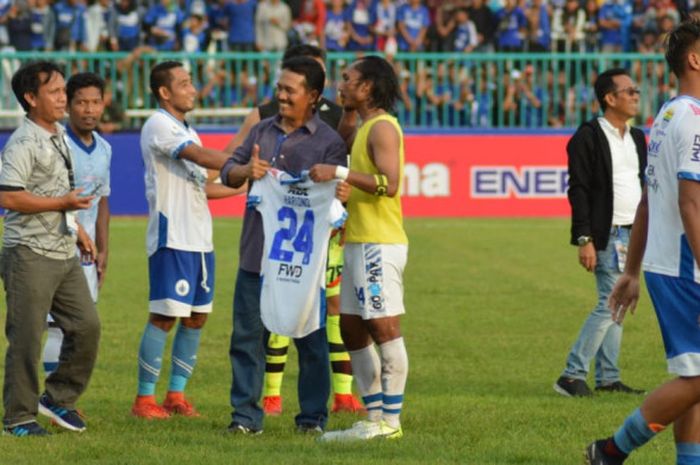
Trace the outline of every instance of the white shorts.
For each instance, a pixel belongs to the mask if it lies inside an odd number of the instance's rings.
[[[360,316],[364,320],[400,315],[405,313],[403,298],[403,287],[402,276],[407,261],[408,245],[400,244],[346,243],[344,253],[343,284],[341,288],[341,313]]]

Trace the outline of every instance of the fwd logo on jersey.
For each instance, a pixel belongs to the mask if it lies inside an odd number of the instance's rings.
[[[278,270],[278,278],[283,278],[283,280],[297,280],[302,277],[303,273],[303,267],[299,265],[295,265],[286,263],[280,263]]]
[[[483,198],[566,198],[569,176],[567,166],[471,166],[470,173],[471,197],[476,199]]]

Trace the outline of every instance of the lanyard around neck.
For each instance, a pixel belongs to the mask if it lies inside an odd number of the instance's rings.
[[[55,135],[50,137],[51,141],[55,148],[60,154],[65,164],[66,168],[68,172],[68,177],[70,189],[72,192],[75,188],[75,183],[74,172],[72,163],[68,148],[65,142],[65,139],[57,135]],[[64,152],[63,148],[67,149]]]

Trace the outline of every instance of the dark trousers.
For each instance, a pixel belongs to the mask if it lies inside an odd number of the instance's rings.
[[[231,339],[229,355],[231,360],[233,376],[230,399],[233,410],[232,417],[234,421],[249,428],[262,429],[264,413],[259,403],[262,392],[265,364],[265,348],[268,334],[262,323],[260,311],[260,302],[261,280],[260,275],[239,269],[234,292],[233,315],[233,332]],[[298,395],[301,412],[295,418],[296,425],[309,424],[325,427],[328,415],[327,403],[330,392],[329,358],[326,331],[324,327],[302,338],[294,340],[299,356],[299,372]]]
[[[42,336],[46,326],[47,315],[50,309],[57,324],[64,333],[58,368],[45,380],[46,392],[52,401],[58,405],[72,410],[79,396],[86,388],[95,364],[100,334],[100,324],[79,259],[74,256],[66,260],[51,259],[35,253],[24,245],[3,249],[0,258],[0,274],[4,283],[7,307],[6,334],[8,345],[5,360],[3,399],[5,411],[3,421],[7,427],[32,421],[37,416],[39,391],[38,365],[40,360]]]

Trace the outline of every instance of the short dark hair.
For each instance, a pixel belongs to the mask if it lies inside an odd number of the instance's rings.
[[[622,68],[614,68],[605,71],[598,76],[594,83],[594,88],[597,99],[603,112],[607,109],[607,105],[605,101],[605,97],[607,94],[616,90],[616,86],[613,80],[614,76],[624,75],[629,76],[629,72]]]
[[[368,55],[357,60],[352,66],[360,73],[362,81],[368,81],[372,83],[372,87],[370,95],[371,102],[373,107],[380,108],[390,113],[394,112],[396,103],[401,96],[399,82],[394,67],[386,60],[380,56]]]
[[[301,44],[292,46],[286,49],[282,58],[283,61],[296,57],[303,57],[318,58],[324,61],[326,60],[326,54],[324,50],[316,46],[308,44]]]
[[[313,58],[301,56],[302,57],[294,57],[283,61],[281,69],[290,71],[297,74],[303,75],[305,79],[305,86],[307,90],[315,90],[319,93],[319,97],[322,95],[325,83],[325,73],[321,65],[315,60]]]
[[[24,97],[26,93],[37,95],[41,86],[47,84],[55,72],[64,77],[63,71],[54,63],[47,61],[37,61],[35,62],[30,62],[21,67],[13,76],[11,82],[12,90],[23,109],[28,113],[31,107]],[[43,72],[46,76],[43,80],[39,77]]]
[[[84,88],[93,87],[97,88],[100,92],[100,96],[104,97],[105,81],[97,74],[89,72],[85,72],[76,74],[70,77],[67,83],[67,97],[69,105],[77,91]]]
[[[679,77],[684,73],[687,54],[691,46],[700,39],[700,21],[695,19],[689,19],[679,24],[666,38],[666,51],[665,58],[669,66],[675,75]]]
[[[172,80],[172,75],[170,71],[175,68],[183,67],[183,63],[176,61],[165,61],[154,66],[151,71],[150,76],[150,89],[157,101],[160,101],[159,88],[165,86],[163,87],[169,88]]]

